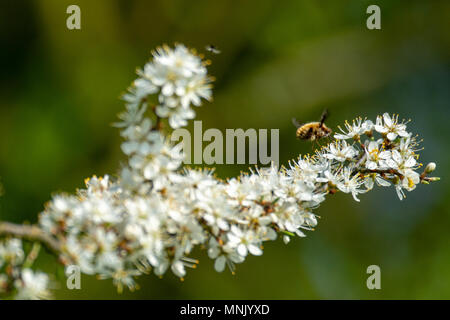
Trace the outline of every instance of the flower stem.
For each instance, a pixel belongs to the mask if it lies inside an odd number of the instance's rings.
[[[18,238],[28,239],[28,240],[40,242],[50,250],[56,253],[61,254],[63,250],[61,245],[59,241],[46,233],[36,225],[22,225],[6,222],[0,222],[0,236],[12,236]]]

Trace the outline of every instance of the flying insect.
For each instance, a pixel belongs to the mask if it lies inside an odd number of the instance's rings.
[[[316,122],[311,122],[303,124],[299,123],[296,118],[293,118],[292,121],[294,125],[297,129],[296,132],[296,136],[298,139],[312,141],[316,141],[329,136],[333,130],[326,126],[324,122],[327,118],[329,114],[326,108],[321,115],[320,121]]]

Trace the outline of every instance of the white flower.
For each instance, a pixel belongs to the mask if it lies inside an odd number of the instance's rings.
[[[133,82],[133,85],[128,89],[128,93],[124,94],[122,98],[126,103],[126,111],[121,112],[118,117],[123,121],[113,124],[117,127],[121,128],[125,127],[129,127],[142,121],[143,115],[147,108],[147,104],[143,103],[148,96],[157,92],[158,88],[146,79],[139,78]]]
[[[403,176],[402,183],[402,187],[408,191],[413,191],[416,187],[416,185],[420,183],[420,175],[416,172],[410,169],[406,169],[402,171]]]
[[[362,184],[364,183],[361,179],[358,174],[354,174],[350,168],[349,167],[345,167],[342,172],[341,175],[341,179],[338,183],[337,185],[338,189],[345,193],[352,193],[352,195],[355,201],[359,202],[360,201],[357,197],[358,193],[363,193],[366,191],[359,189]]]
[[[162,87],[162,91],[164,95],[171,95],[177,91],[178,81],[181,79],[189,78],[196,74],[205,74],[205,69],[200,58],[192,53],[183,45],[177,45],[174,50],[167,46],[157,48],[153,55],[154,58],[153,63],[148,63],[144,69],[144,75],[156,85]]]
[[[368,145],[365,149],[366,157],[367,157],[365,165],[367,169],[372,170],[374,170],[380,167],[385,167],[386,161],[389,161],[390,155],[390,151],[380,150],[380,145],[381,147],[382,140],[377,140],[379,141],[374,141],[366,142],[366,146],[368,143]]]
[[[317,225],[317,221],[316,217],[312,212],[308,211],[303,211],[302,214],[302,216],[305,222],[305,225],[308,227],[314,227]],[[307,227],[306,229],[308,229]]]
[[[252,230],[243,230],[235,226],[231,226],[231,231],[228,235],[229,243],[233,248],[236,248],[238,254],[243,257],[246,257],[248,252],[254,255],[262,255],[262,251],[260,247],[260,242]]]
[[[396,140],[397,136],[405,137],[409,137],[409,134],[406,130],[406,123],[398,123],[398,114],[391,117],[388,113],[384,113],[382,117],[378,116],[374,127],[376,131],[386,135],[390,141]]]
[[[80,208],[83,212],[83,216],[90,216],[93,222],[98,224],[105,223],[118,223],[121,219],[120,215],[120,211],[106,199],[102,198],[97,198],[93,197],[88,200],[82,202]]]
[[[141,274],[138,270],[132,269],[120,269],[118,270],[113,272],[109,275],[101,275],[100,278],[103,279],[109,277],[113,278],[113,283],[117,288],[118,293],[122,293],[124,285],[125,286],[131,291],[133,291],[138,287],[134,280],[134,277],[138,276]]]
[[[323,155],[326,158],[331,160],[335,160],[341,162],[351,159],[353,159],[358,153],[356,149],[351,145],[348,145],[346,141],[345,140],[343,141],[339,141],[335,143],[331,143],[328,148]]]
[[[229,231],[229,225],[228,219],[232,216],[233,212],[232,208],[220,192],[213,188],[206,190],[202,193],[198,195],[198,202],[195,206],[203,211],[203,218],[206,222],[212,229],[212,233],[217,235],[221,231]]]
[[[127,103],[128,108],[132,107],[135,108],[139,105],[143,98],[145,98],[149,95],[156,93],[158,89],[152,82],[147,79],[139,78],[133,82],[132,86],[129,90],[129,93],[125,94],[123,98]]]
[[[415,156],[407,156],[405,159],[397,150],[393,150],[391,153],[391,157],[387,160],[387,164],[390,168],[398,170],[402,172],[405,170],[416,168],[417,164],[417,162],[414,157]]]
[[[237,253],[234,249],[227,245],[220,246],[218,242],[213,238],[211,238],[208,250],[208,255],[211,259],[215,259],[214,267],[217,272],[222,272],[225,268],[226,264],[232,273],[234,273],[235,269],[234,263],[242,263],[245,258]]]
[[[399,144],[397,148],[396,148],[401,155],[406,158],[409,156],[414,156],[416,153],[416,148],[418,145],[416,139],[409,134],[409,136],[405,138],[402,137]]]
[[[117,270],[122,268],[123,263],[117,253],[118,245],[118,241],[117,237],[114,232],[106,231],[103,229],[96,229],[95,236],[95,241],[98,247],[97,259],[96,263],[96,268],[100,274],[104,270]]]
[[[285,203],[278,208],[272,215],[274,221],[281,230],[285,230],[290,232],[295,233],[299,232],[299,228],[306,222],[301,214],[301,210],[298,205],[289,203]]]
[[[30,269],[23,269],[21,275],[21,279],[16,281],[16,286],[18,290],[17,294],[16,299],[23,300],[31,300],[46,299],[50,298],[50,295],[48,289],[49,280],[47,275],[41,272],[34,272]]]
[[[373,122],[369,120],[367,120],[363,121],[362,118],[356,118],[350,125],[350,123],[346,121],[345,123],[346,133],[340,126],[339,129],[340,129],[342,133],[338,133],[334,135],[335,139],[341,140],[350,139],[358,140],[362,134],[370,133],[372,131],[373,127]]]
[[[367,190],[371,190],[373,187],[375,181],[378,186],[389,187],[391,183],[382,178],[377,174],[373,173],[374,174],[371,174],[365,178],[364,183]]]
[[[168,118],[170,126],[175,129],[182,127],[187,125],[187,120],[195,118],[195,112],[189,107],[183,107],[171,108],[165,105],[158,105],[156,109],[156,113],[159,117],[164,118]]]
[[[3,263],[8,263],[13,265],[17,265],[23,262],[24,256],[24,252],[22,248],[22,241],[18,239],[10,239],[3,242],[4,243],[0,242],[0,267],[2,267]]]
[[[212,94],[210,80],[206,78],[204,74],[196,74],[191,79],[187,80],[185,85],[181,92],[180,89],[181,103],[182,107],[187,108],[191,104],[197,106],[201,106],[201,98],[208,100],[208,101],[212,99]]]
[[[145,163],[143,167],[143,176],[147,179],[153,179],[161,175],[164,175],[173,171],[177,169],[181,165],[180,161],[172,159],[165,155],[161,154],[156,156],[150,161]]]
[[[327,182],[333,186],[337,186],[341,179],[341,174],[340,170],[332,170],[331,168],[327,168],[327,169],[323,171],[323,177],[319,178],[319,181],[325,183]]]
[[[146,154],[151,151],[151,147],[148,140],[151,138],[151,132],[152,124],[150,119],[145,118],[140,125],[131,126],[126,129],[120,134],[127,139],[121,146],[124,153],[127,155],[138,152]]]
[[[70,255],[74,261],[80,268],[83,273],[88,274],[95,274],[95,267],[93,262],[95,257],[95,253],[97,246],[91,242],[87,245],[81,242],[76,235],[69,235],[66,242],[66,247],[67,251]]]
[[[229,181],[227,185],[225,190],[228,195],[231,199],[230,198],[230,203],[234,205],[251,206],[258,196],[258,193],[253,184],[245,177],[241,177],[240,180],[234,178]]]

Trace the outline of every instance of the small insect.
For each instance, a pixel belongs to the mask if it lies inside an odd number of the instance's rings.
[[[208,45],[204,48],[208,51],[215,54],[220,54],[221,52],[216,46],[209,44],[211,45]]]
[[[312,141],[316,141],[322,138],[327,137],[332,133],[332,130],[326,126],[324,122],[328,116],[328,110],[326,108],[322,114],[319,122],[311,122],[304,124],[300,124],[294,117],[292,120],[293,124],[297,127],[296,136],[299,139]]]

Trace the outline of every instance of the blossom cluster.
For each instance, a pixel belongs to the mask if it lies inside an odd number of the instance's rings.
[[[22,241],[19,239],[6,239],[4,240],[0,240],[0,297],[7,293],[14,292],[15,298],[18,299],[31,299],[33,300],[49,298],[49,278],[47,274],[38,271],[34,271],[30,268],[36,254],[35,250],[31,250],[29,254],[26,256],[22,246]]]
[[[419,150],[417,138],[407,131],[407,122],[398,120],[398,115],[391,116],[386,112],[382,116],[378,116],[375,123],[370,120],[357,119],[351,124],[345,123],[346,130],[341,128],[342,133],[335,134],[336,143],[330,145],[326,150],[324,156],[342,163],[346,161],[354,162],[357,158],[360,182],[364,182],[366,191],[372,189],[375,182],[381,186],[394,186],[400,200],[406,197],[404,190],[412,192],[420,182],[427,182],[425,175],[435,170],[435,164],[430,162],[422,176],[416,171],[423,165],[417,161],[419,157]],[[364,191],[352,191],[356,201],[356,194]],[[351,145],[347,144],[347,140],[353,141]],[[367,140],[362,141],[364,135]],[[376,133],[380,137],[375,137]]]
[[[375,122],[359,119],[347,124],[330,144],[310,156],[299,157],[284,167],[255,168],[248,173],[224,181],[217,178],[212,170],[197,170],[182,168],[183,153],[180,147],[170,144],[169,132],[165,132],[162,125],[165,118],[171,130],[187,125],[187,120],[194,117],[192,106],[200,106],[203,100],[211,100],[211,79],[207,76],[206,63],[201,56],[180,44],[173,49],[166,47],[157,49],[153,54],[153,59],[138,71],[138,77],[124,96],[126,111],[119,116],[122,121],[117,124],[125,141],[121,147],[128,160],[115,180],[108,176],[87,178],[85,187],[75,195],[61,194],[54,196],[39,217],[39,225],[42,230],[62,243],[61,262],[78,265],[83,273],[111,279],[120,292],[124,287],[136,289],[136,276],[152,272],[161,277],[169,270],[183,280],[188,268],[195,268],[198,261],[190,255],[196,246],[204,247],[219,273],[227,268],[234,273],[236,264],[243,262],[248,255],[263,255],[263,243],[281,237],[286,244],[294,236],[302,237],[318,223],[314,211],[328,195],[339,191],[350,194],[359,202],[359,195],[372,189],[375,183],[381,186],[393,186],[401,199],[420,182],[427,183],[437,179],[426,176],[436,168],[433,163],[428,165],[423,173],[418,173],[418,140],[407,131],[407,124],[388,114],[378,117]]]

